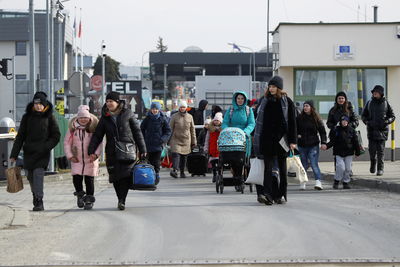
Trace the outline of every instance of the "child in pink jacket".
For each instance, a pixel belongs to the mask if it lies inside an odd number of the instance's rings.
[[[92,209],[95,200],[94,195],[94,176],[98,176],[99,162],[98,158],[101,152],[101,144],[96,151],[97,160],[92,161],[88,154],[88,147],[92,136],[98,124],[98,120],[94,115],[89,112],[89,107],[86,105],[79,106],[77,115],[69,121],[69,127],[64,140],[64,148],[66,157],[71,161],[71,173],[73,177],[73,182],[76,192],[73,194],[77,196],[77,204],[79,208],[83,208],[86,210]],[[86,194],[83,190],[83,180],[85,180],[86,190]]]

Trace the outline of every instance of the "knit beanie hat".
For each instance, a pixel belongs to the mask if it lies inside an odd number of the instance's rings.
[[[338,92],[335,98],[335,103],[337,103],[337,100],[339,96],[343,96],[347,102],[347,96],[345,92],[341,91],[342,92]]]
[[[188,106],[186,101],[184,100],[179,100],[178,107],[186,107],[187,109]]]
[[[90,118],[89,106],[85,105],[80,105],[78,108],[77,118]]]
[[[35,104],[39,104],[39,103],[43,105],[43,106],[47,106],[48,104],[47,98],[47,94],[42,91],[37,91],[39,92],[36,92],[33,98],[33,103]]]
[[[381,96],[384,96],[384,88],[380,85],[375,85],[375,86],[371,91],[371,93],[377,92],[380,93]]]
[[[213,119],[213,121],[220,121],[222,124],[223,120],[223,114],[221,112],[217,112],[219,113],[216,113]]]
[[[283,89],[283,79],[279,76],[274,76],[274,78],[273,76],[269,82],[268,81],[268,86],[273,85],[275,85],[277,88],[282,89]]]
[[[150,108],[150,109],[154,109],[161,110],[161,104],[158,102],[152,102]]]
[[[303,107],[306,103],[307,104],[314,109],[315,109],[313,100],[307,100],[303,103]]]
[[[118,103],[119,103],[120,99],[120,93],[118,92],[112,91],[108,93],[106,97],[106,100],[112,100]]]
[[[345,115],[341,117],[341,121],[345,121],[350,122],[350,118],[347,116]]]
[[[207,118],[209,119],[207,119],[204,121],[204,125],[207,125],[211,123],[211,119]]]

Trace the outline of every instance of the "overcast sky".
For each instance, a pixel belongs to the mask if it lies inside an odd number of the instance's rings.
[[[169,52],[180,52],[187,47],[194,45],[200,47],[206,52],[229,52],[233,49],[226,43],[234,42],[240,45],[247,46],[257,51],[266,46],[266,25],[267,19],[266,12],[267,0],[249,0],[245,1],[233,0],[114,0],[69,0],[63,4],[70,11],[71,27],[75,16],[75,5],[77,9],[78,22],[80,18],[80,9],[82,9],[82,38],[84,52],[95,56],[100,53],[101,40],[105,40],[107,48],[107,54],[126,65],[141,65],[143,54],[147,51],[155,49],[158,37],[162,36]],[[270,0],[270,30],[274,29],[280,22],[361,22],[373,20],[373,5],[379,5],[378,21],[400,21],[400,0]],[[0,0],[0,9],[28,9],[30,0]],[[46,0],[35,0],[35,8],[44,10]],[[144,58],[147,62],[147,53]]]

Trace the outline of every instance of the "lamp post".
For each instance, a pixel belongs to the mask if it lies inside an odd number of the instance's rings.
[[[144,56],[148,53],[155,52],[159,50],[154,49],[156,50],[151,50],[147,51],[142,54],[141,69],[141,80],[143,80],[143,72],[144,60]]]
[[[106,93],[107,90],[106,89],[105,72],[105,56],[106,58],[105,49],[106,47],[105,42],[106,41],[102,40],[101,50],[102,62],[102,96],[102,102],[105,103]]]
[[[255,57],[255,53],[253,49],[249,47],[241,45],[238,45],[234,43],[228,43],[228,45],[237,46],[237,47],[247,49],[251,51],[253,59],[253,72],[252,79],[254,84],[255,84],[256,78],[256,72]],[[253,89],[251,85],[250,87],[250,100],[252,97],[252,93]],[[250,70],[251,70],[251,56],[250,58]],[[251,75],[251,71],[250,71],[250,75]]]

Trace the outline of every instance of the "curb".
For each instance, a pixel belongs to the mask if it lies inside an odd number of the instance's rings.
[[[400,193],[400,184],[391,182],[385,181],[385,179],[368,179],[362,178],[355,176],[353,176],[351,180],[352,184],[357,186],[369,188],[393,193]],[[322,173],[324,180],[334,181],[334,174],[330,173]]]

